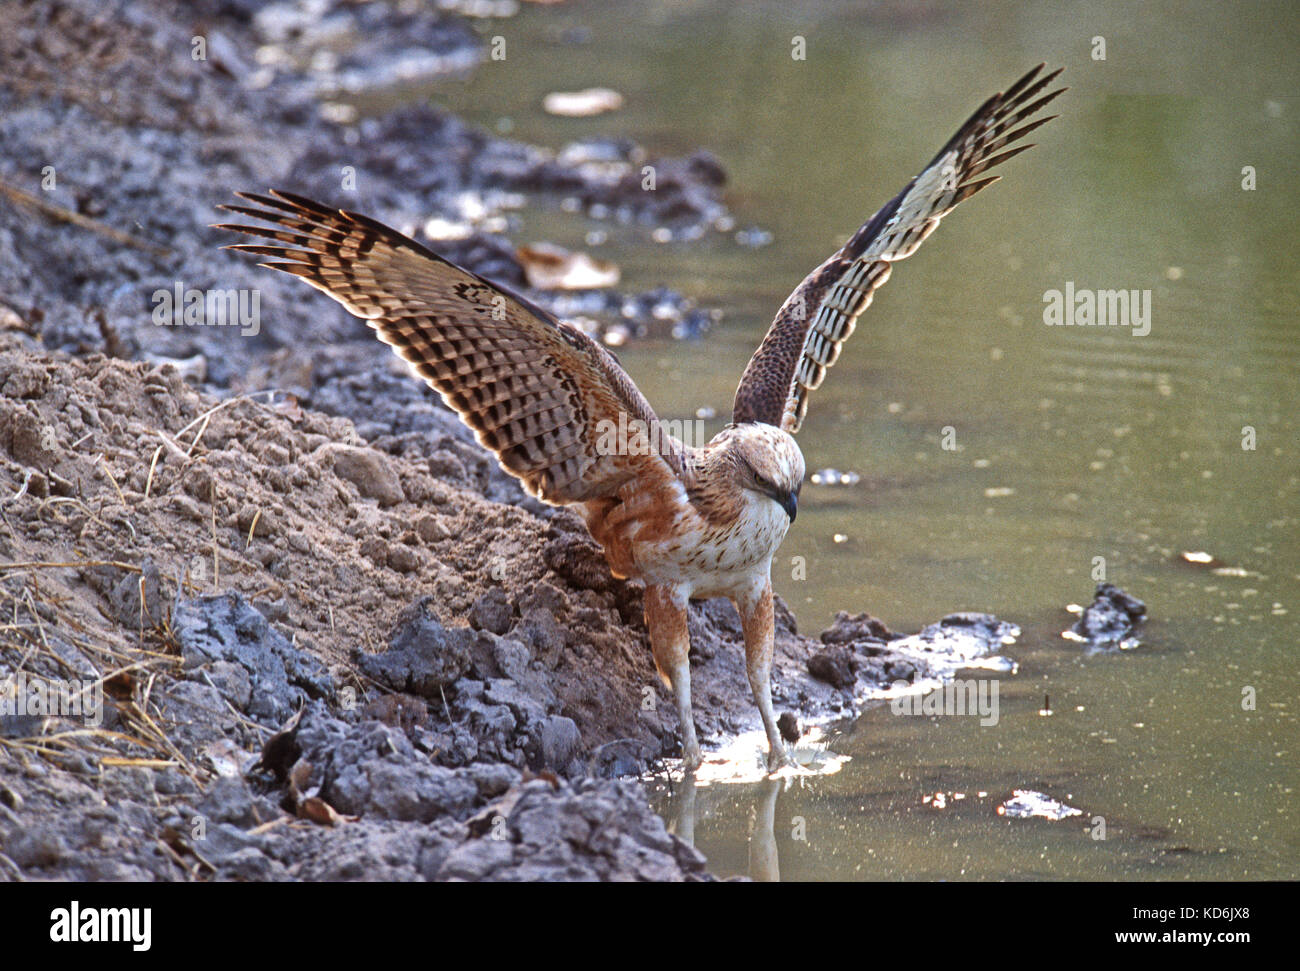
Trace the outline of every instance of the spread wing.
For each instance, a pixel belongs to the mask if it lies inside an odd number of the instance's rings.
[[[624,448],[617,428],[627,436],[659,427],[653,410],[611,354],[585,334],[507,290],[445,260],[413,240],[364,215],[336,210],[288,192],[273,191],[270,195],[236,194],[256,207],[232,205],[221,208],[273,224],[276,228],[220,223],[219,228],[274,240],[279,245],[239,244],[228,247],[275,258],[263,265],[300,277],[362,319],[413,368],[474,431],[482,444],[537,497],[552,503],[579,502],[608,495],[636,476],[681,474],[681,451],[676,440],[658,433]]]
[[[1002,93],[993,96],[978,109],[920,174],[853,235],[846,245],[811,273],[784,303],[743,374],[733,403],[733,422],[763,422],[797,433],[806,410],[808,393],[817,388],[877,290],[889,277],[893,262],[909,257],[953,207],[1001,177],[974,178],[1033,145],[1008,147],[1055,116],[1038,119],[1015,129],[1066,89],[1039,95],[1060,73],[1061,69],[1039,77],[1044,65],[1039,65]]]

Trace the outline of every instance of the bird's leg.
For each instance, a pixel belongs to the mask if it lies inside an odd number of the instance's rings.
[[[771,699],[770,675],[774,649],[774,609],[770,576],[765,575],[761,581],[734,599],[741,618],[745,641],[747,677],[769,741],[768,770],[773,772],[790,762],[776,722]]]
[[[647,585],[644,597],[645,617],[650,637],[653,656],[660,676],[673,692],[679,716],[685,771],[692,772],[702,764],[702,757],[694,726],[691,701],[687,607],[689,601],[684,592],[660,585]]]

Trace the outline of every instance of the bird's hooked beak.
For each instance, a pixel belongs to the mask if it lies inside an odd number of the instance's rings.
[[[783,508],[786,513],[791,524],[795,521],[797,512],[798,496],[798,490],[787,492],[779,492],[771,497]]]

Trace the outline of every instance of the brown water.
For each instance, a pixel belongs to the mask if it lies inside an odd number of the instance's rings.
[[[801,879],[922,878],[1300,878],[1297,634],[1300,615],[1297,266],[1300,148],[1300,9],[1290,4],[945,4],[717,3],[571,3],[482,26],[509,39],[509,59],[431,91],[440,102],[495,129],[505,117],[518,138],[558,147],[577,137],[629,134],[657,153],[710,148],[730,173],[728,200],[739,223],[772,230],[774,243],[755,251],[720,235],[695,244],[653,244],[644,231],[614,227],[597,254],[620,262],[627,290],[664,284],[725,306],[727,318],[703,343],[623,347],[619,356],[664,418],[711,406],[725,420],[736,380],[781,299],[922,165],[981,100],[1042,59],[1067,68],[1059,119],[1035,134],[1039,147],[1005,165],[1004,182],[959,208],[880,293],[812,404],[799,440],[810,465],[860,473],[855,487],[806,488],[798,522],[779,554],[776,584],[808,632],[824,628],[836,609],[866,610],[907,631],[955,610],[988,610],[1022,625],[1017,674],[1001,682],[1001,720],[991,728],[972,718],[902,718],[874,708],[833,741],[851,760],[841,773],[792,785],[716,786],[689,793],[651,786],[653,804],[708,855],[715,871]],[[1090,599],[1095,557],[1104,557],[1106,576],[1150,605],[1139,649],[1091,657],[1058,635],[1072,621],[1063,606]],[[1151,290],[1151,331],[1044,326],[1044,293],[1070,282],[1081,288]],[[544,93],[607,85],[627,96],[624,110],[593,119],[551,119],[539,109]],[[994,809],[1014,788],[1034,788],[1085,811],[1067,821],[1007,820]],[[517,238],[578,246],[594,224],[577,215],[531,209]],[[1210,551],[1230,572],[1186,564],[1182,552]],[[591,42],[575,46],[557,39],[570,24],[590,29]],[[807,579],[791,579],[790,556],[806,557]],[[792,36],[807,38],[807,61],[791,59]],[[1106,61],[1090,58],[1095,36],[1106,37]],[[1254,166],[1257,189],[1243,190],[1243,166]],[[939,791],[949,798],[941,810],[922,802]],[[1038,715],[1047,692],[1054,715]]]

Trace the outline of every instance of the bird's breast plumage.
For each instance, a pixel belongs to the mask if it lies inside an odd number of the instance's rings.
[[[586,518],[589,531],[602,546],[616,575],[689,588],[690,596],[721,596],[748,585],[756,573],[766,574],[772,556],[788,531],[789,519],[784,510],[768,498],[738,489],[724,495],[703,497],[709,515],[702,514],[700,496],[693,496],[681,481],[674,478],[646,489],[644,483],[629,484],[616,500],[586,504]]]

